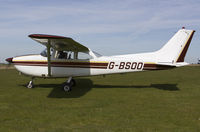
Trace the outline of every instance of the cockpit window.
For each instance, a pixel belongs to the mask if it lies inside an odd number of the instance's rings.
[[[40,54],[41,56],[46,57],[47,57],[47,49],[43,50]]]
[[[57,52],[58,59],[73,59],[73,55],[72,52],[68,51],[58,51],[58,54]]]
[[[70,59],[68,60],[73,59],[74,59],[74,52],[70,51],[56,51],[55,56],[55,58],[60,59]]]
[[[89,54],[91,53],[82,52],[66,51],[62,51],[54,50],[52,47],[50,50],[50,55],[53,60],[53,58],[56,59],[61,59],[70,60],[79,59],[84,60],[93,59],[94,56],[98,57],[102,56],[101,55],[93,51],[93,55]],[[41,56],[46,57],[47,57],[47,49],[43,50],[40,54]]]

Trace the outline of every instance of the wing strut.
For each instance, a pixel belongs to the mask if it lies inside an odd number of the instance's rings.
[[[51,77],[51,61],[50,48],[51,48],[50,44],[50,40],[48,40],[48,44],[46,45],[47,47],[47,54],[48,68],[48,77]]]

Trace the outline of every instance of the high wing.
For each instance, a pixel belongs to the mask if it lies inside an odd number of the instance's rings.
[[[47,48],[47,53],[48,69],[48,75],[50,78],[51,74],[51,64],[50,49],[51,47],[59,51],[64,51],[64,50],[68,51],[79,52],[83,52],[91,54],[94,56],[96,56],[89,50],[90,49],[73,40],[72,38],[60,36],[51,35],[39,34],[32,34],[30,35],[29,36],[29,37],[38,42],[46,46]]]
[[[78,52],[89,52],[89,49],[81,44],[73,40],[72,38],[60,36],[51,35],[39,34],[33,34],[29,35],[29,37],[38,42],[46,46],[48,46],[49,43],[49,46],[57,50],[62,51],[64,50]]]

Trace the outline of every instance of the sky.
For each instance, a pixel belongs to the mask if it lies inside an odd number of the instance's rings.
[[[58,35],[70,37],[82,44],[99,53],[106,56],[155,51],[159,49],[180,29],[184,26],[187,29],[192,29],[196,31],[185,59],[188,63],[197,63],[197,59],[200,58],[200,0],[121,0],[45,0],[0,0],[0,63],[4,63],[6,58],[20,55],[40,53],[45,47],[34,41],[29,38],[28,35],[33,33]]]

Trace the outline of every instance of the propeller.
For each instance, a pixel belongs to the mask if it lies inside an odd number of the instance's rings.
[[[7,58],[6,60],[10,65],[12,62],[13,58]]]
[[[13,62],[13,58],[11,57],[12,58],[7,58],[6,60],[8,63],[7,68],[9,68]]]

